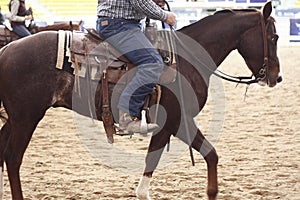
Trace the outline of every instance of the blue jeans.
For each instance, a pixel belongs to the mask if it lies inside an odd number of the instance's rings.
[[[153,46],[141,30],[140,23],[134,20],[117,19],[113,19],[105,17],[99,17],[97,21],[97,32],[109,43],[117,49],[124,55],[134,64],[137,66],[137,71],[131,82],[127,84],[127,85],[122,93],[118,104],[118,108],[123,111],[130,114],[130,115],[139,117],[142,108],[146,98],[153,90],[153,88],[158,81],[164,67],[163,61],[158,51]]]
[[[31,34],[27,28],[23,25],[16,25],[14,26],[13,27],[13,32],[19,36],[21,38],[31,35]]]

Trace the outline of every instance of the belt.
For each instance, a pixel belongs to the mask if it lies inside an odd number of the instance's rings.
[[[140,23],[140,20],[132,19],[118,18],[111,17],[105,16],[100,16],[102,15],[98,16],[98,18],[103,18],[112,19],[116,19],[123,20],[133,23]]]

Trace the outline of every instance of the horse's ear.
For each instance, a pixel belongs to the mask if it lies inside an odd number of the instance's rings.
[[[81,26],[83,23],[83,21],[81,19],[78,25]]]
[[[265,20],[267,20],[270,15],[272,11],[272,5],[271,1],[270,1],[266,3],[263,8],[263,15]]]
[[[73,25],[72,21],[69,21],[70,28],[71,27],[73,27]]]

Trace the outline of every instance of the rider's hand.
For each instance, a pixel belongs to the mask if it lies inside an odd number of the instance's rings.
[[[27,15],[26,17],[25,15],[25,20],[32,20],[32,15]]]
[[[163,2],[160,2],[156,5],[160,6],[160,8],[164,9],[165,5],[165,4],[164,0]]]
[[[176,22],[176,15],[172,12],[167,12],[167,18],[165,22],[171,26],[174,26]]]
[[[155,3],[163,9],[164,9],[165,5],[165,0],[153,0]]]

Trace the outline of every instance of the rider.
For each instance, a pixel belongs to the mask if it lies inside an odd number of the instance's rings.
[[[2,13],[1,6],[0,7],[0,25],[4,25],[5,19],[5,15]]]
[[[10,22],[13,29],[13,32],[17,34],[20,38],[25,37],[31,35],[31,34],[28,29],[27,29],[25,24],[25,20],[31,20],[32,18],[31,12],[30,11],[26,9],[25,0],[10,0],[9,7],[9,9],[11,13]]]
[[[98,0],[97,15],[98,15],[97,26],[98,33],[130,60],[134,64],[137,66],[137,71],[131,82],[128,83],[121,95],[118,103],[119,113],[119,129],[130,132],[140,133],[144,132],[141,127],[141,113],[140,113],[146,98],[151,93],[163,70],[164,64],[160,55],[141,30],[141,26],[140,21],[147,16],[147,17],[165,22],[173,27],[176,21],[176,17],[174,13],[163,10],[151,0]],[[158,128],[158,124],[147,124],[147,132],[150,132]]]

